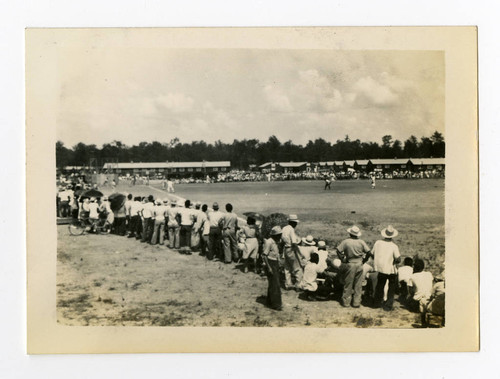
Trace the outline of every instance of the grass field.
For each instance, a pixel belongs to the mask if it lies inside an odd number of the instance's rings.
[[[146,245],[133,240],[112,235],[101,236],[93,235],[70,237],[66,226],[58,226],[58,261],[57,278],[58,322],[69,325],[142,325],[183,326],[300,326],[323,327],[374,327],[411,328],[418,316],[398,307],[390,313],[363,307],[359,309],[343,308],[335,301],[316,302],[312,303],[300,300],[295,292],[283,292],[284,311],[280,312],[269,310],[262,303],[262,295],[266,294],[267,280],[252,273],[244,274],[238,267],[207,261],[198,255],[186,256],[164,247]],[[396,241],[402,254],[422,257],[435,275],[444,269],[444,180],[382,180],[377,182],[377,188],[372,190],[367,181],[335,181],[330,191],[324,191],[321,181],[256,183],[190,184],[176,186],[176,195],[210,204],[216,200],[221,206],[230,201],[238,214],[248,211],[256,211],[266,215],[274,212],[297,213],[301,220],[296,232],[303,236],[310,234],[325,239],[330,248],[346,236],[345,228],[355,223],[362,229],[365,241],[371,246],[380,236],[380,229],[390,224],[400,231]],[[159,182],[150,186],[118,187],[119,191],[142,195],[152,194],[159,198],[170,197],[160,189]]]

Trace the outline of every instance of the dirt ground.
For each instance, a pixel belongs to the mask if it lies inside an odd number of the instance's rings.
[[[67,226],[58,225],[57,305],[58,322],[65,325],[204,326],[249,326],[410,328],[419,326],[419,315],[402,308],[396,300],[393,312],[363,307],[357,309],[341,307],[336,299],[312,302],[301,300],[295,291],[282,291],[283,311],[270,310],[262,304],[267,290],[267,279],[251,272],[244,274],[239,266],[208,261],[197,254],[186,256],[162,246],[152,246],[126,237],[88,234],[76,237],[69,234]],[[371,245],[379,236],[379,230],[390,220],[400,232],[397,241],[404,256],[417,254],[425,259],[431,271],[437,273],[444,268],[444,210],[442,181],[414,181],[414,190],[402,189],[392,181],[387,181],[387,191],[370,192],[361,186],[360,195],[348,197],[348,192],[357,191],[347,187],[345,192],[324,194],[315,190],[295,200],[301,207],[283,213],[298,212],[303,220],[298,230],[300,236],[311,232],[318,237],[325,238],[330,247],[345,237],[345,228],[356,222],[364,232],[363,238]],[[176,188],[178,195],[208,202],[216,198],[221,202],[237,200],[236,194],[241,194],[240,185],[249,183],[233,183],[233,191],[219,192],[217,186],[206,187],[191,185]],[[234,201],[238,213],[245,211],[246,204],[254,210],[268,214],[281,205],[254,194],[247,191],[249,199],[243,205]],[[167,197],[161,190],[145,187],[135,187],[129,191],[138,194],[151,193],[156,196]],[[306,210],[302,203],[320,203],[321,209]],[[335,188],[341,192],[343,183]],[[265,209],[265,203],[273,205]],[[304,187],[313,185],[300,183]]]

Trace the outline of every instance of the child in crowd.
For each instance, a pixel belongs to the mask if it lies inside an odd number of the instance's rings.
[[[445,308],[445,291],[444,272],[436,276],[431,295],[430,300],[426,307],[424,316],[422,321],[423,326],[444,326]]]
[[[409,305],[410,310],[417,311],[421,313],[425,311],[427,303],[428,303],[432,294],[433,282],[433,277],[431,273],[427,271],[424,271],[425,265],[424,261],[421,259],[415,259],[413,269],[413,273],[410,277],[409,284],[411,287],[411,292],[412,298]]]
[[[404,260],[404,265],[398,268],[398,272],[399,294],[399,302],[402,304],[406,304],[408,300],[408,287],[411,275],[413,274],[413,259],[410,257],[406,257]]]
[[[323,272],[318,264],[319,262],[319,254],[313,251],[310,255],[310,260],[306,265],[304,269],[304,274],[300,283],[299,288],[305,291],[305,299],[312,301],[316,300],[316,290],[318,289],[318,285],[316,281],[318,273]]]

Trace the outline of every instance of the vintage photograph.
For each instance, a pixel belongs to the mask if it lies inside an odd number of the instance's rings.
[[[442,51],[356,51],[261,49],[162,49],[146,50],[114,48],[88,50],[69,47],[60,51],[58,71],[60,78],[56,152],[57,272],[57,322],[66,325],[117,326],[174,326],[400,328],[444,327],[445,323],[445,265],[444,180],[446,172],[444,114],[444,55]]]
[[[28,306],[31,349],[37,352],[293,351],[401,351],[472,348],[477,331],[477,220],[475,163],[474,29],[359,28],[241,29],[120,29],[28,30],[27,35],[27,92],[28,228],[41,230],[48,237],[42,241],[28,237]],[[371,333],[384,333],[383,341],[364,337]],[[55,342],[47,346],[42,336],[52,334]]]

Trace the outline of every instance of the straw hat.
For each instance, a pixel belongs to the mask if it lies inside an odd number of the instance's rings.
[[[280,226],[278,225],[276,226],[274,226],[271,230],[270,234],[271,236],[278,235],[282,234],[282,230]]]
[[[298,223],[299,221],[298,216],[295,214],[290,214],[288,218],[288,221],[291,222],[296,222]]]
[[[325,241],[319,241],[317,247],[318,245],[318,249],[324,249],[326,248],[326,244]]]
[[[358,237],[362,234],[359,228],[355,225],[354,225],[348,229],[347,228],[347,232],[351,235]]]
[[[174,200],[172,200],[170,204],[174,206],[178,203],[177,202],[174,198]]]
[[[389,225],[389,226],[381,231],[381,235],[385,238],[393,238],[397,236],[398,235],[398,231],[395,229],[394,229],[392,225]]]
[[[161,205],[162,203],[162,201],[158,199],[155,201],[156,206],[157,205]]]
[[[316,245],[316,242],[314,240],[312,235],[308,235],[307,237],[303,238],[302,237],[302,242],[307,245],[312,246]]]
[[[164,198],[163,201],[164,204],[168,204],[169,200],[168,198]]]

